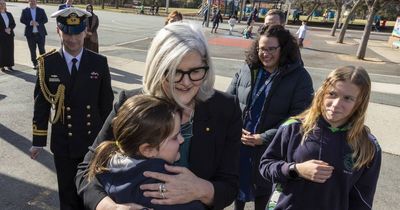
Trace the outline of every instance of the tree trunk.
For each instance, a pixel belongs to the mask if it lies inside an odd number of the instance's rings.
[[[337,14],[335,18],[334,24],[331,30],[331,34],[329,35],[334,36],[335,36],[336,29],[338,28],[341,16],[342,10],[342,5],[338,5],[337,8]]]
[[[311,12],[307,17],[306,20],[308,22],[315,10],[319,7],[320,3],[318,2],[316,3],[315,3]]]
[[[350,20],[356,10],[358,6],[360,6],[363,1],[364,0],[358,0],[353,6],[347,17],[345,19],[342,27],[340,31],[340,33],[337,39],[337,43],[343,43],[344,37]]]
[[[105,0],[101,0],[101,9],[103,9],[104,11],[105,5]]]
[[[370,35],[375,14],[376,14],[375,3],[371,8],[367,22],[365,26],[363,34],[359,47],[357,51],[356,57],[359,59],[364,59],[365,57],[367,46]],[[376,1],[378,0],[374,0]]]
[[[119,0],[115,0],[115,8],[118,9],[119,9]]]

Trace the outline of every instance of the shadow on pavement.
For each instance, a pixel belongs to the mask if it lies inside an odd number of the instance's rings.
[[[0,204],[1,209],[27,209],[34,210],[45,209],[47,210],[58,209],[58,195],[57,191],[49,189],[30,183],[2,174],[0,174],[0,183],[1,187],[0,194]]]
[[[2,100],[6,98],[8,96],[1,94],[0,95],[0,100]]]
[[[0,124],[0,139],[1,139],[7,142],[15,147],[27,155],[30,156],[30,154],[29,150],[31,146],[31,141],[27,139],[19,134],[8,128],[1,123]],[[37,159],[31,161],[37,161],[44,166],[50,170],[54,172],[55,172],[55,170],[53,162],[53,155],[47,151],[46,150],[42,150]]]
[[[17,77],[31,83],[35,83],[36,81],[36,76],[34,75],[29,74],[24,71],[26,70],[20,70],[14,69],[14,71],[6,73],[9,75]]]
[[[325,50],[312,48],[306,47],[302,48],[304,49],[308,49],[307,50],[320,52],[329,53],[339,54],[346,55],[351,55],[348,53],[339,52],[335,51]]]
[[[142,76],[124,71],[118,69],[112,68],[110,68],[110,71],[114,73],[114,74],[111,75],[112,80],[113,80],[125,83],[132,84],[141,84],[142,82]]]

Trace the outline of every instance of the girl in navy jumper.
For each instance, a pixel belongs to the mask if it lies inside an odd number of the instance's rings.
[[[371,209],[380,169],[381,161],[381,150],[376,139],[364,124],[371,88],[371,83],[367,72],[361,67],[348,66],[333,70],[317,92],[310,108],[301,114],[289,120],[280,127],[277,134],[270,145],[261,158],[260,167],[260,172],[264,178],[281,185],[282,191],[275,209],[340,210],[358,210]]]
[[[159,181],[155,179],[144,177],[143,171],[153,171],[171,174],[165,170],[164,164],[172,164],[180,158],[179,145],[184,142],[180,132],[181,116],[181,112],[176,105],[163,99],[157,98],[153,96],[139,95],[128,99],[119,110],[117,115],[113,120],[112,125],[116,140],[103,142],[96,149],[95,156],[90,163],[88,177],[90,181],[96,177],[103,186],[109,197],[117,203],[136,203],[150,208],[167,210],[171,209],[180,209],[184,210],[189,209],[203,210],[204,206],[198,201],[194,201],[186,204],[172,205],[157,205],[151,203],[152,198],[144,196],[139,186],[143,184],[158,183]],[[159,184],[159,194],[160,198],[166,198],[168,191],[163,184]]]

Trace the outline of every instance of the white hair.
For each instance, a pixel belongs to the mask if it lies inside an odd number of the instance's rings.
[[[144,93],[152,95],[164,97],[167,96],[162,87],[162,84],[166,77],[168,77],[170,91],[172,95],[171,97],[180,105],[184,107],[177,98],[174,92],[174,83],[173,79],[175,74],[176,69],[186,55],[195,52],[200,54],[205,64],[209,66],[209,69],[206,76],[203,81],[199,91],[194,100],[204,101],[211,97],[214,93],[215,73],[208,50],[207,41],[202,31],[201,27],[193,24],[181,22],[174,22],[161,29],[154,38],[148,51],[145,67],[145,74],[143,78],[143,87]]]

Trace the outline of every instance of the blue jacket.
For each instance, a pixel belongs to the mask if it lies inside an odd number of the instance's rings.
[[[149,159],[141,162],[136,165],[132,164],[128,165],[120,165],[119,168],[111,168],[111,170],[107,172],[96,175],[96,176],[105,189],[108,195],[117,203],[135,203],[151,208],[159,210],[205,210],[205,206],[199,201],[193,201],[187,204],[171,205],[160,205],[152,204],[151,201],[153,198],[143,196],[144,191],[139,188],[141,184],[158,183],[161,181],[151,178],[146,177],[142,174],[146,171],[161,172],[159,173],[172,174],[166,171],[164,165],[168,163],[161,159]]]
[[[25,25],[25,29],[24,34],[26,37],[30,37],[34,34],[32,34],[33,26],[29,23],[32,21],[32,17],[29,6],[23,10],[19,21]],[[39,24],[37,28],[38,28],[38,31],[41,36],[45,36],[47,35],[47,31],[46,30],[45,25],[48,21],[48,19],[44,9],[37,7],[36,8],[36,22],[40,23]]]
[[[282,187],[282,192],[280,196],[275,210],[291,209],[324,210],[367,210],[372,209],[373,200],[381,165],[381,149],[375,137],[369,134],[369,139],[375,146],[375,154],[372,160],[367,167],[365,166],[358,170],[353,168],[352,150],[346,141],[348,128],[344,127],[340,128],[332,128],[322,117],[318,122],[316,127],[305,140],[302,145],[301,142],[303,136],[300,131],[301,127],[301,123],[295,120],[289,120],[283,125],[279,129],[274,139],[266,151],[261,158],[260,171],[263,177],[275,183],[280,183]],[[301,178],[294,179],[289,176],[289,163],[301,163],[312,159],[321,160],[334,167],[333,175],[324,183],[317,183]]]

